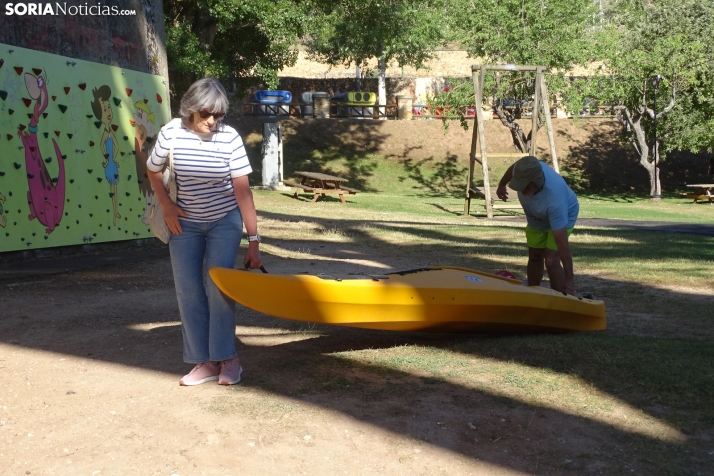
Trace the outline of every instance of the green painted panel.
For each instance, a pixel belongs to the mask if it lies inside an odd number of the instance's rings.
[[[86,61],[0,44],[0,153],[0,252],[133,239],[153,236],[145,223],[144,212],[153,195],[146,173],[145,161],[161,126],[170,120],[170,112],[163,98],[166,89],[161,77]]]

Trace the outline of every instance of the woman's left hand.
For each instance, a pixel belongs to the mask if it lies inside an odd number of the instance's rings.
[[[247,251],[244,260],[244,267],[252,269],[259,269],[262,265],[262,261],[259,249],[259,245],[257,241],[249,242]]]

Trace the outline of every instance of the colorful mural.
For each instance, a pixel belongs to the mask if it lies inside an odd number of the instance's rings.
[[[146,173],[145,162],[159,128],[170,119],[170,111],[163,99],[166,89],[161,77],[86,61],[0,44],[0,252],[151,237],[144,213],[153,196]]]

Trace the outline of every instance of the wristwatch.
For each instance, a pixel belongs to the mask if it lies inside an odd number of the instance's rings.
[[[258,234],[254,235],[248,236],[248,242],[252,242],[256,241],[259,243],[261,242],[261,238],[260,234]]]

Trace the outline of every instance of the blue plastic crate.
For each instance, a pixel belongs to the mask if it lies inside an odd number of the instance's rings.
[[[292,95],[290,91],[282,90],[258,90],[254,93],[256,102],[264,104],[288,104],[292,102]]]

